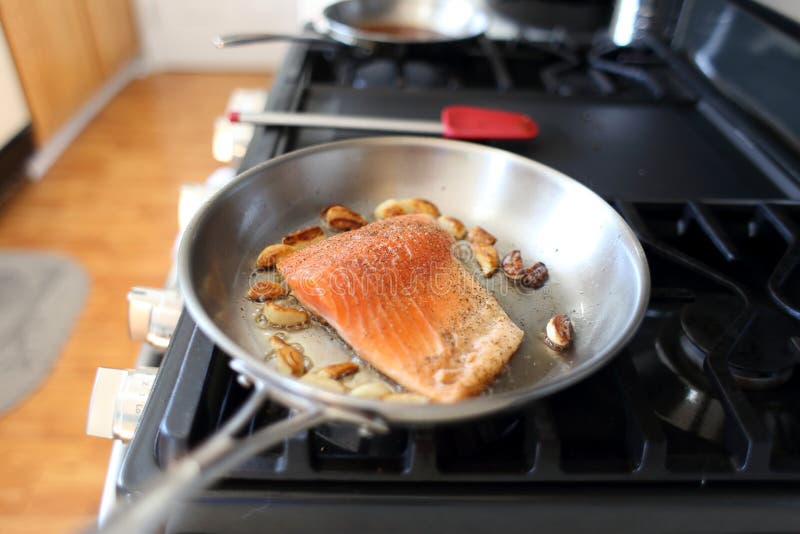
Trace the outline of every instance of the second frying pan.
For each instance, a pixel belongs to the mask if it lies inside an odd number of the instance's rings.
[[[373,51],[376,47],[443,44],[475,38],[485,31],[489,22],[489,17],[470,0],[344,0],[325,7],[317,29],[319,36],[273,34],[264,33],[223,35],[214,39],[214,45],[220,48],[252,43],[289,40],[309,42],[336,43]]]

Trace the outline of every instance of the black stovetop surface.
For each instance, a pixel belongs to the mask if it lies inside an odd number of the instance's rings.
[[[524,111],[537,120],[542,133],[535,141],[489,143],[546,163],[586,184],[609,200],[643,241],[654,283],[647,317],[633,340],[609,366],[574,387],[508,414],[465,424],[423,429],[394,429],[389,435],[366,440],[347,427],[327,425],[298,435],[250,460],[197,498],[176,507],[168,531],[210,531],[273,527],[279,531],[335,530],[356,524],[368,531],[397,530],[479,531],[490,526],[520,533],[537,524],[576,531],[615,530],[777,531],[797,524],[800,495],[790,486],[800,481],[800,377],[794,372],[800,350],[800,204],[786,199],[786,186],[751,144],[740,142],[741,127],[707,103],[705,94],[676,74],[654,51],[585,51],[566,58],[544,45],[475,42],[444,74],[430,67],[446,60],[438,56],[367,59],[293,46],[272,88],[267,108],[432,119],[445,104],[470,104]],[[184,314],[174,335],[118,481],[121,494],[134,495],[148,477],[204,439],[232,414],[247,394],[227,365],[227,359]],[[259,128],[242,165],[244,169],[286,151],[364,133],[284,128]],[[284,416],[286,409],[272,404],[251,422],[249,432]],[[624,511],[631,523],[620,525],[616,514]]]
[[[320,113],[434,120],[446,105],[477,105],[528,113],[539,125],[541,134],[531,141],[490,141],[486,143],[545,163],[583,183],[602,196],[642,200],[786,198],[787,194],[800,199],[800,190],[796,185],[787,189],[776,186],[775,173],[763,167],[763,159],[752,146],[741,142],[742,128],[732,118],[709,105],[708,89],[678,75],[666,62],[651,49],[603,55],[622,60],[623,75],[592,67],[605,47],[581,48],[566,62],[560,45],[494,43],[488,47],[475,45],[462,55],[449,59],[446,68],[436,52],[419,59],[356,59],[350,54],[307,50],[286,62],[267,107]],[[272,128],[257,139],[242,164],[242,171],[279,152],[347,138],[387,133],[321,129]],[[407,65],[432,64],[446,69],[448,82],[429,83]],[[357,73],[376,65],[394,65],[367,77]],[[475,59],[495,56],[505,67],[492,70],[492,61]],[[513,66],[525,63],[515,58],[534,56],[525,70]],[[483,82],[469,83],[461,80],[470,73]],[[600,90],[605,84],[593,82],[599,75],[609,83],[608,91]],[[571,71],[563,65],[579,65]]]
[[[516,482],[591,481],[616,482],[800,481],[800,374],[792,372],[800,357],[800,204],[788,202],[710,203],[612,202],[643,242],[652,274],[652,294],[645,321],[632,341],[611,365],[571,388],[512,413],[464,424],[425,429],[395,429],[389,435],[366,439],[347,426],[330,425],[295,438],[236,469],[225,482],[321,480],[338,481],[423,481],[429,483],[512,481]],[[228,366],[228,360],[185,314],[162,366],[158,381],[170,385],[159,393],[169,402],[158,407],[158,419],[146,419],[137,434],[149,433],[156,450],[149,467],[169,464],[211,434],[242,404],[248,393]],[[251,422],[250,432],[287,415],[285,408],[272,404]],[[707,359],[705,366],[692,358],[699,353]],[[141,473],[129,473],[133,487]]]
[[[652,273],[652,295],[646,318],[632,341],[607,367],[565,391],[496,417],[431,428],[396,428],[383,437],[363,438],[352,427],[329,424],[304,432],[249,460],[192,501],[176,506],[168,531],[211,532],[260,528],[266,521],[283,532],[336,531],[363,521],[366,531],[418,531],[421,524],[442,531],[480,531],[499,524],[510,532],[526,532],[532,522],[573,531],[698,531],[778,531],[797,524],[800,499],[800,374],[794,372],[800,355],[800,203],[788,202],[632,202],[609,199],[641,238]],[[184,313],[174,336],[117,482],[124,495],[136,495],[148,479],[217,430],[249,395],[228,366],[228,360]],[[249,433],[286,416],[285,407],[270,403],[248,424]],[[622,527],[616,523],[623,514],[631,522]],[[699,352],[705,364],[692,363]]]
[[[393,94],[384,90],[370,91],[311,85],[304,94],[301,109],[313,112],[350,115],[379,115],[435,120],[444,105],[456,104],[485,106],[523,112],[535,119],[541,130],[540,136],[532,141],[493,142],[488,144],[529,157],[554,168],[585,184],[601,195],[641,199],[728,198],[774,198],[784,196],[754,165],[725,139],[691,101],[625,101],[580,97],[566,99],[521,93],[473,92],[468,94],[443,91],[427,91],[423,94],[408,92]],[[309,129],[296,133],[292,146],[304,147],[330,141],[355,137],[364,133]]]

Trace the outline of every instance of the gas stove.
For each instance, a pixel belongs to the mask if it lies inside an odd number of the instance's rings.
[[[774,111],[782,92],[747,91],[749,78],[730,60],[734,44],[757,35],[779,47],[758,51],[762,75],[798,89],[800,71],[775,68],[800,49],[797,27],[745,2],[686,2],[671,44],[649,38],[622,49],[600,36],[590,42],[482,38],[456,47],[400,50],[392,56],[364,57],[345,50],[293,45],[272,87],[266,109],[337,114],[432,119],[444,105],[467,104],[521,111],[535,118],[542,133],[537,140],[489,143],[545,163],[588,185],[617,209],[642,241],[652,273],[652,292],[645,321],[629,345],[603,370],[563,392],[502,415],[463,424],[421,428],[395,428],[385,435],[367,436],[346,425],[327,424],[295,436],[249,460],[188,502],[176,503],[165,530],[169,532],[231,532],[268,528],[279,532],[338,531],[356,526],[364,531],[530,531],[533,527],[574,531],[790,532],[800,521],[800,318],[800,148],[796,110]],[[127,396],[115,406],[131,416],[115,418],[110,433],[129,440],[113,485],[116,496],[135,499],[150,478],[215,432],[245,400],[247,392],[220,352],[184,312],[178,320],[179,298],[175,293],[137,292],[132,295],[134,330],[166,352],[150,359],[159,372],[116,374],[112,381]],[[259,128],[240,164],[240,171],[287,151],[365,133],[323,129]],[[248,433],[287,416],[285,407],[270,403],[249,423]],[[737,47],[741,66],[755,60]],[[737,336],[723,335],[735,323]]]

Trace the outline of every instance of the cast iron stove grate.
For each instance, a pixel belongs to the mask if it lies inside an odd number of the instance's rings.
[[[398,429],[385,436],[365,438],[348,426],[327,425],[286,440],[283,445],[263,453],[228,475],[222,485],[243,481],[314,480],[464,482],[625,481],[800,480],[800,376],[794,372],[800,350],[800,248],[800,203],[647,203],[619,201],[614,204],[642,239],[652,271],[653,293],[645,321],[632,342],[609,366],[574,387],[514,412],[475,422],[424,429]],[[185,317],[176,336],[190,338],[188,347],[172,346],[158,379],[175,383],[155,441],[157,458],[163,466],[215,431],[248,395],[227,365],[227,359]],[[250,431],[287,415],[282,406],[270,405],[251,422]],[[712,319],[720,301],[726,305],[722,325]]]
[[[560,42],[544,43],[521,39],[502,41],[480,38],[458,47],[439,48],[435,47],[408,48],[395,55],[362,56],[346,48],[311,50],[307,56],[313,68],[311,82],[357,88],[385,88],[399,90],[414,90],[425,89],[526,91],[559,96],[599,96],[654,100],[669,96],[675,98],[687,97],[663,61],[649,47],[617,48],[603,38],[590,46]]]

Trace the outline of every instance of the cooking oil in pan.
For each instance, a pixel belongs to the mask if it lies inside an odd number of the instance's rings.
[[[492,293],[509,316],[525,333],[522,343],[506,366],[491,385],[484,390],[485,395],[526,388],[548,378],[566,371],[570,366],[569,355],[558,354],[546,347],[543,341],[543,329],[550,317],[564,311],[557,305],[553,289],[559,287],[558,274],[551,272],[550,279],[544,287],[534,292],[523,291],[499,273],[488,279],[482,275],[476,261],[469,255],[464,256],[458,255],[462,263],[485,288]],[[378,381],[386,384],[394,390],[403,392],[403,388],[364,361],[327,325],[316,319],[295,328],[277,327],[268,324],[261,313],[262,304],[246,301],[246,319],[268,365],[275,367],[274,354],[268,340],[274,335],[282,335],[286,341],[300,350],[306,359],[306,371],[313,373],[329,365],[350,361],[357,363],[361,371],[340,380],[349,389],[365,383]],[[271,280],[285,285],[276,270],[257,269],[251,272],[249,279],[250,284],[263,280]],[[275,302],[282,305],[301,308],[300,303],[290,295]],[[500,241],[495,245],[499,252],[515,248],[513,243],[506,244]],[[317,220],[312,220],[309,225],[319,224]]]

